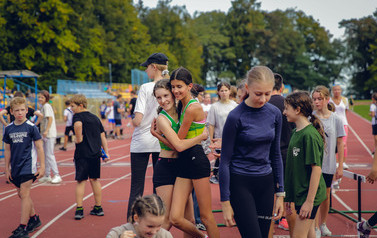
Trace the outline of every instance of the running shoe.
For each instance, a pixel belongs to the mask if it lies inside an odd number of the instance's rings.
[[[363,226],[365,222],[366,221],[361,221],[363,222],[358,222],[356,226],[357,227],[358,235],[359,238],[369,238],[369,236],[371,232],[370,230],[366,229],[363,228]]]
[[[210,180],[210,183],[215,184],[219,184],[219,182],[216,176],[214,175],[210,178],[209,182]]]
[[[319,228],[315,227],[315,232],[316,238],[321,238],[321,232]]]
[[[28,222],[27,227],[26,229],[28,233],[30,233],[34,231],[34,230],[40,226],[41,226],[41,222],[39,216],[37,215],[33,216],[35,217],[30,217],[29,221]]]
[[[94,206],[93,210],[90,212],[90,215],[103,216],[104,216],[103,208],[100,206]]]
[[[43,177],[38,180],[38,181],[42,183],[47,182],[51,182],[52,178],[51,180],[51,176],[43,176]]]
[[[83,208],[80,209],[76,208],[74,219],[75,217],[75,220],[81,220],[83,217],[84,219]]]
[[[289,230],[289,226],[287,220],[284,218],[282,218],[279,223],[278,228],[288,231],[286,230]]]
[[[56,175],[52,178],[51,183],[54,184],[58,184],[62,182],[62,179],[60,175]]]
[[[204,224],[201,223],[197,223],[196,226],[196,228],[202,231],[206,231],[206,226],[205,228]]]
[[[18,226],[12,233],[14,234],[8,238],[29,238],[27,230],[23,228],[20,226]]]
[[[331,236],[332,234],[332,233],[327,227],[325,223],[324,223],[320,225],[320,229],[322,237],[323,236]]]
[[[59,150],[66,151],[67,151],[67,149],[63,147],[60,147]]]

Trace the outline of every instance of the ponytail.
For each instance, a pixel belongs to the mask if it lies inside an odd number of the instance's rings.
[[[322,137],[324,145],[324,147],[326,147],[325,145],[326,143],[325,134],[322,123],[318,117],[313,114],[309,118],[309,120]]]

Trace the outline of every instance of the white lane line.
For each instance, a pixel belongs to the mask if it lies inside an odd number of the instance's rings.
[[[126,155],[121,157],[120,157],[116,159],[111,159],[107,164],[109,164],[109,165],[114,162],[125,158],[127,158],[131,155]],[[17,195],[17,192],[16,192],[0,199],[0,202],[4,200],[14,196]],[[38,183],[31,187],[31,189],[33,189],[40,186],[45,185],[47,184],[43,183]],[[1,193],[0,194],[1,195],[12,192],[17,191],[16,189],[12,189]],[[60,177],[62,177],[63,178],[69,176],[76,173],[75,172],[74,170],[73,172],[71,172]],[[109,167],[104,164],[103,164],[102,166]]]
[[[356,137],[363,147],[365,148],[369,155],[371,155],[371,157],[374,157],[370,154],[372,153],[366,145],[361,139],[354,129],[349,125],[349,128],[351,131]]]
[[[73,209],[76,205],[76,203],[73,204],[61,213],[59,214],[44,226],[30,238],[35,238],[37,237],[44,231],[59,219],[68,212]],[[102,190],[117,182],[130,176],[132,174],[130,173],[127,174],[109,183],[102,187]],[[93,196],[93,193],[92,193],[88,195],[82,200],[84,201]],[[149,164],[148,167],[151,167],[152,165],[153,164]]]

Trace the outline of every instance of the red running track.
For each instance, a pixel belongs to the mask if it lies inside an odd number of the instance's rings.
[[[123,140],[109,140],[111,162],[102,165],[101,183],[103,188],[103,200],[102,204],[106,215],[102,217],[89,216],[89,212],[94,203],[89,182],[87,185],[84,204],[84,219],[78,221],[74,220],[75,196],[74,166],[72,161],[74,147],[71,143],[66,152],[56,150],[56,156],[63,182],[58,185],[34,182],[31,193],[35,207],[42,220],[42,226],[29,237],[105,237],[110,228],[125,223],[125,219],[130,185],[130,163],[129,154],[130,136],[132,129],[124,127],[125,133],[127,138]],[[348,115],[351,128],[348,141],[349,153],[347,162],[350,166],[350,171],[366,175],[370,170],[371,157],[367,149],[372,150],[373,142],[370,123],[351,112]],[[13,186],[5,183],[5,176],[0,174],[0,201],[2,213],[4,218],[0,224],[0,237],[8,237],[19,224],[20,212],[20,201]],[[341,182],[341,189],[337,190],[333,199],[333,207],[339,210],[357,210],[357,185],[355,181],[345,178]],[[354,223],[337,214],[329,214],[327,225],[336,237],[357,237]],[[377,185],[362,184],[362,210],[376,210]],[[218,185],[211,185],[212,193],[213,209],[220,209]],[[221,237],[240,237],[237,228],[220,228]],[[152,170],[150,166],[147,171],[145,194],[152,194]],[[276,228],[274,237],[288,237],[288,232]],[[171,231],[174,237],[182,237],[182,232],[174,228]],[[222,215],[216,212],[215,217],[218,223],[223,223]],[[377,237],[377,231],[372,231],[371,237]],[[367,219],[372,214],[364,214],[363,217]],[[3,168],[4,163],[1,159],[0,167]]]

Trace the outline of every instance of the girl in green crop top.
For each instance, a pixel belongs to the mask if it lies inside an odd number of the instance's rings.
[[[192,223],[184,217],[185,204],[194,187],[197,196],[201,219],[205,226],[209,237],[217,238],[220,237],[218,228],[212,212],[212,208],[211,189],[209,181],[210,169],[210,165],[201,145],[196,145],[180,153],[178,160],[179,162],[179,173],[175,182],[172,201],[172,205],[170,214],[170,218],[177,227],[187,233],[194,237],[207,237],[203,234],[200,234],[193,223]],[[183,109],[179,122],[180,126],[178,133],[179,139],[190,138],[199,134],[204,130],[205,124],[205,115],[201,106],[197,101],[192,98],[190,90],[193,86],[191,73],[187,69],[180,67],[172,72],[170,79],[171,88],[172,92],[176,99],[180,101],[178,108]]]
[[[169,80],[160,80],[155,85],[153,92],[159,104],[159,114],[157,118],[155,126],[152,125],[151,133],[159,139],[161,148],[159,159],[155,165],[153,179],[157,194],[162,198],[166,206],[167,213],[166,211],[164,223],[162,227],[168,231],[172,225],[169,218],[173,192],[173,187],[176,175],[176,163],[178,156],[178,152],[189,148],[199,143],[207,138],[208,132],[197,134],[199,135],[189,139],[179,139],[177,134],[179,129],[178,115],[175,104],[175,99],[170,90]],[[192,199],[188,199],[187,205],[185,206],[192,209],[186,209],[185,217],[194,217]],[[204,235],[198,231],[198,236]],[[173,183],[169,182],[173,179]]]

